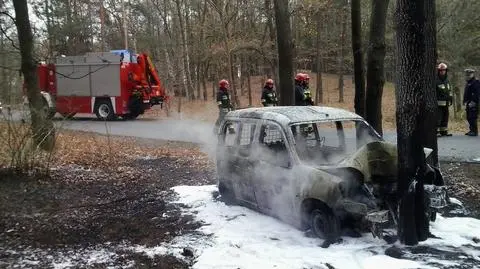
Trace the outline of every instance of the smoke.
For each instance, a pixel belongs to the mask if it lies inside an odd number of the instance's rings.
[[[341,165],[349,165],[348,160],[353,157],[359,148],[372,141],[380,140],[368,126],[345,121],[343,125],[347,127],[339,133],[334,122],[333,126],[319,126],[318,130],[304,124],[287,131],[286,138],[278,125],[272,124],[255,131],[254,122],[242,124],[236,123],[230,126],[235,132],[226,132],[224,146],[217,157],[221,162],[219,171],[221,180],[229,183],[229,187],[234,189],[237,198],[251,204],[256,204],[266,213],[277,217],[298,227],[301,219],[300,208],[303,199],[318,196],[331,205],[342,195],[335,186],[341,182],[347,194],[354,199],[371,204],[371,202],[360,195],[363,177],[362,173],[354,169],[345,169]],[[367,156],[357,156],[361,159]],[[317,169],[324,169],[324,173]]]

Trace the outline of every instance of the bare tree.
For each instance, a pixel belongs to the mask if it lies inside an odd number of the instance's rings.
[[[288,0],[274,0],[274,4],[276,28],[277,35],[278,61],[279,82],[280,102],[281,105],[294,105],[295,102],[294,97],[293,64],[293,49],[292,34],[290,26],[290,18],[288,6]]]
[[[341,12],[341,23],[342,25],[340,45],[339,71],[339,78],[338,82],[339,88],[339,101],[340,103],[344,102],[344,81],[345,59],[346,33],[347,23],[346,0],[345,3],[342,3]]]
[[[34,42],[32,31],[30,23],[27,2],[26,0],[17,0],[13,2],[16,16],[15,22],[17,28],[21,57],[21,69],[24,76],[31,115],[31,127],[35,144],[36,145],[45,150],[52,150],[53,148],[54,134],[55,136],[53,122],[47,116],[47,111],[45,108],[47,105],[39,90],[37,82],[36,67],[33,54]]]
[[[425,39],[426,51],[425,74],[425,79],[424,77],[425,84],[424,93],[426,104],[425,118],[426,118],[424,126],[424,146],[433,149],[431,156],[432,165],[438,166],[438,148],[436,132],[437,113],[436,92],[436,88],[435,84],[436,80],[436,68],[435,68],[437,60],[436,45],[436,9],[435,0],[424,0],[426,13],[425,24]]]
[[[354,102],[355,112],[363,117],[365,116],[365,80],[363,55],[362,46],[362,40],[361,17],[361,9],[360,0],[351,0],[351,20],[352,42],[352,46],[354,62],[354,69],[355,91],[355,97]]]
[[[372,11],[370,23],[370,37],[367,60],[367,78],[366,101],[366,120],[381,134],[383,134],[382,125],[382,102],[383,88],[385,81],[384,70],[385,48],[385,38],[386,20],[389,0],[372,0]]]
[[[398,70],[396,85],[396,111],[398,158],[398,191],[400,200],[399,211],[398,234],[401,242],[407,245],[415,245],[420,241],[425,240],[428,232],[428,220],[425,221],[424,189],[422,176],[424,171],[425,156],[423,150],[423,143],[425,116],[424,76],[426,59],[425,48],[425,9],[424,0],[397,0],[396,17],[397,37],[396,35]]]
[[[320,10],[319,9],[316,13],[316,32],[317,30],[316,39],[316,73],[317,75],[315,100],[315,104],[318,104],[323,103],[323,93],[322,66],[322,48],[321,44],[322,44],[321,40],[322,24],[322,18]]]

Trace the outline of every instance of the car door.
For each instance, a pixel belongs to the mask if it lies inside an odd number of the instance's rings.
[[[295,189],[293,185],[292,161],[291,154],[287,145],[288,142],[282,128],[277,123],[270,121],[263,121],[259,129],[257,143],[254,147],[255,149],[254,153],[257,160],[254,168],[255,194],[258,206],[263,211],[269,214],[282,218],[290,216],[293,210],[293,202],[295,195]]]
[[[257,123],[254,119],[250,120],[245,120],[240,123],[239,130],[239,135],[236,142],[237,148],[235,155],[236,163],[232,164],[236,172],[237,176],[235,179],[239,190],[240,190],[238,198],[251,206],[256,207],[257,203],[254,190],[254,166],[256,161],[252,153],[252,144],[255,133],[257,129],[256,127]]]

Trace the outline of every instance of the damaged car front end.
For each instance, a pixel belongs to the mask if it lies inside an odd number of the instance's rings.
[[[386,239],[390,229],[396,227],[398,222],[398,207],[399,195],[397,191],[398,177],[397,144],[387,142],[361,117],[354,113],[337,108],[310,106],[308,107],[272,107],[243,109],[229,112],[219,129],[218,135],[217,158],[218,187],[221,195],[256,210],[278,218],[299,228],[312,232],[320,238],[330,241],[341,236],[343,230],[351,230],[359,234],[370,231],[374,236]],[[412,185],[413,192],[417,186],[423,186],[426,212],[429,220],[434,221],[438,209],[446,205],[447,199],[443,178],[438,168],[430,166],[427,160],[414,181],[422,184]],[[425,149],[426,158],[431,154],[431,149]]]

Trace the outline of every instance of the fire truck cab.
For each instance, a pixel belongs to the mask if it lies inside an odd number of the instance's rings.
[[[112,120],[118,117],[126,119],[134,119],[155,105],[162,105],[169,100],[155,68],[148,55],[144,53],[136,54],[130,50],[113,50],[109,52],[92,52],[79,56],[58,56],[54,64],[40,64],[37,69],[39,88],[52,114],[59,113],[65,116],[72,117],[78,113],[84,113],[95,114],[97,118],[104,120]]]

